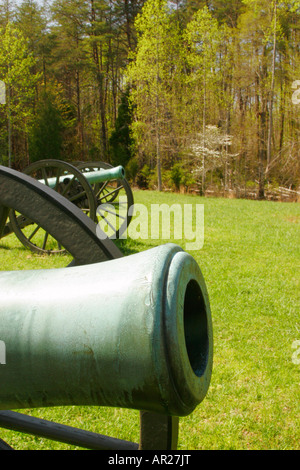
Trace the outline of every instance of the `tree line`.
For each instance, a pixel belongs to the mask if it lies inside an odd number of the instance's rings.
[[[51,2],[28,0],[16,2],[5,0],[0,3],[0,83],[5,84],[5,99],[0,97],[0,163],[22,169],[31,162],[46,158],[56,158],[71,162],[96,160],[125,165],[127,177],[141,187],[163,189],[191,188],[202,194],[214,187],[243,196],[252,187],[258,198],[264,198],[267,186],[284,186],[297,191],[300,184],[300,144],[299,101],[297,91],[300,87],[300,2],[296,0],[185,0],[181,1],[153,0],[55,0]]]

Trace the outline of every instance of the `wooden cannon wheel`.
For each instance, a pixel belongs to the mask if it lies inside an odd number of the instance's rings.
[[[20,214],[52,237],[57,243],[59,247],[63,247],[74,257],[73,264],[79,265],[100,262],[119,257],[123,255],[113,242],[104,236],[100,239],[97,235],[95,222],[90,218],[77,206],[53,189],[29,176],[11,169],[0,166],[0,235],[5,227],[8,215],[12,210]],[[43,251],[43,247],[37,247],[37,251]]]
[[[25,169],[24,173],[41,182],[45,185],[49,187],[50,180],[54,181],[52,189],[67,199],[80,209],[93,220],[96,220],[96,199],[89,183],[78,169],[74,166],[65,162],[51,159],[39,161],[34,163]],[[22,212],[11,210],[9,216],[11,227],[22,244],[34,252],[44,254],[53,254],[65,252],[65,247],[61,244],[60,240],[55,238],[39,224],[33,222],[35,221],[26,217]]]
[[[99,239],[96,232],[96,224],[82,210],[53,189],[29,176],[7,168],[0,166],[0,237],[5,225],[10,209],[15,210],[42,227],[45,231],[53,236],[74,257],[72,265],[85,265],[119,258],[123,256],[122,252],[115,246],[114,242],[105,236]],[[87,449],[102,450],[171,450],[177,449],[178,429],[178,418],[149,412],[140,412],[140,438],[139,443],[130,442],[71,427],[58,423],[51,422],[12,411],[0,411],[0,427],[44,438],[79,446]],[[11,450],[10,446],[0,439],[0,450]]]

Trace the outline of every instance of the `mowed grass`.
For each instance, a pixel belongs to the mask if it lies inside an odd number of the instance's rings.
[[[180,204],[183,210],[184,204],[204,204],[205,236],[203,248],[189,252],[197,260],[205,279],[209,294],[213,319],[214,335],[214,365],[211,383],[207,397],[190,416],[180,419],[179,449],[186,450],[215,449],[255,450],[272,449],[300,449],[300,365],[291,360],[294,354],[293,343],[300,338],[300,299],[299,290],[300,268],[300,204],[228,199],[207,199],[186,195],[136,191],[134,195],[135,202],[145,205],[151,215],[151,204]],[[131,410],[90,407],[68,407],[22,411],[32,415],[119,438],[139,442],[139,412]],[[64,267],[71,261],[68,256],[38,256],[24,249],[18,240],[13,235],[1,241],[0,247],[1,270],[52,268]],[[0,430],[0,437],[17,449],[73,449],[74,447],[6,430]],[[118,244],[126,256],[169,241],[181,245],[185,250],[186,240],[176,240],[171,236],[170,240],[125,240]]]

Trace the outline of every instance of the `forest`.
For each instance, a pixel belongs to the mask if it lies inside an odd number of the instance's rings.
[[[193,192],[202,195],[213,193],[238,197],[266,198],[270,191],[284,188],[294,194],[300,194],[300,0],[177,0],[86,0],[21,1],[5,0],[0,2],[0,164],[20,170],[37,160],[53,158],[71,162],[98,160],[125,166],[127,179],[139,188]]]

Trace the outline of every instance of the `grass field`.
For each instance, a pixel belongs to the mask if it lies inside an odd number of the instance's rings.
[[[214,335],[214,366],[211,384],[207,397],[190,416],[180,419],[179,449],[185,450],[210,449],[260,450],[267,449],[300,449],[300,365],[294,360],[296,352],[293,348],[293,343],[300,338],[300,299],[299,290],[300,268],[300,204],[228,199],[205,199],[193,196],[148,192],[134,192],[135,202],[145,204],[149,209],[151,204],[204,204],[205,222],[205,241],[202,249],[190,252],[200,266],[207,284],[213,317]],[[26,410],[30,414],[96,432],[139,442],[139,415],[136,411],[89,407],[83,408],[70,407],[50,409]],[[68,260],[65,256],[51,257],[40,257],[24,249],[13,235],[1,241],[0,248],[1,270],[49,268],[67,266]],[[0,437],[18,449],[73,449],[69,446],[0,429]],[[128,240],[121,242],[125,255],[170,241],[169,240]],[[185,240],[170,240],[185,248]]]

